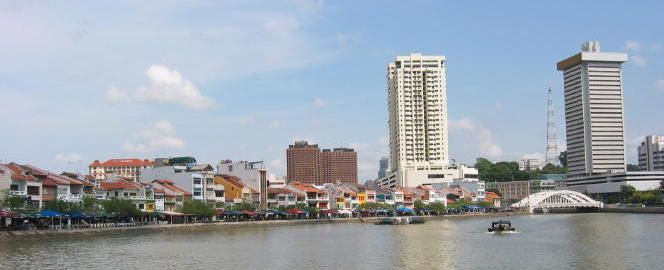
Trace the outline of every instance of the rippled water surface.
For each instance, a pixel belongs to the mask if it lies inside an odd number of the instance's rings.
[[[509,218],[519,232],[507,235],[495,235],[484,232],[493,218],[475,218],[431,220],[422,225],[396,226],[377,226],[366,223],[344,223],[263,227],[227,227],[168,230],[140,231],[79,236],[32,237],[0,239],[0,269],[410,269],[664,269],[664,215],[584,214],[517,216]]]

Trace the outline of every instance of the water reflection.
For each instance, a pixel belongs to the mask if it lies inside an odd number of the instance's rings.
[[[520,216],[510,218],[519,233],[507,235],[496,235],[485,232],[492,219],[488,218],[454,219],[433,220],[421,225],[397,226],[377,226],[365,223],[345,223],[267,227],[216,227],[178,230],[132,231],[101,235],[13,238],[0,240],[0,269],[63,269],[67,268],[114,269],[122,268],[135,269],[350,269],[532,269],[540,268],[567,269],[661,269],[664,259],[659,253],[664,247],[664,215],[584,214],[572,215],[554,215]]]

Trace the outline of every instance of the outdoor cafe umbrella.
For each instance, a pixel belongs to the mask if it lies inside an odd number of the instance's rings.
[[[0,210],[0,217],[5,218],[14,218],[19,216],[13,213],[2,210]]]

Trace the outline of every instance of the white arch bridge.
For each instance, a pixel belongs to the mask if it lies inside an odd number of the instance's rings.
[[[527,208],[531,213],[536,212],[548,212],[552,209],[558,209],[573,210],[598,208],[602,207],[602,203],[594,200],[586,195],[575,191],[567,190],[556,190],[554,191],[545,191],[532,194],[518,202],[512,205],[512,207],[521,208]]]

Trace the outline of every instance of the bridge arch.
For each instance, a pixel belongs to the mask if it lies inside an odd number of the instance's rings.
[[[586,195],[575,191],[567,190],[555,190],[553,191],[545,191],[532,194],[518,202],[512,205],[512,207],[521,208],[527,208],[531,213],[537,210],[541,210],[545,212],[550,209],[571,208],[580,208],[601,207],[602,203],[594,200]]]

